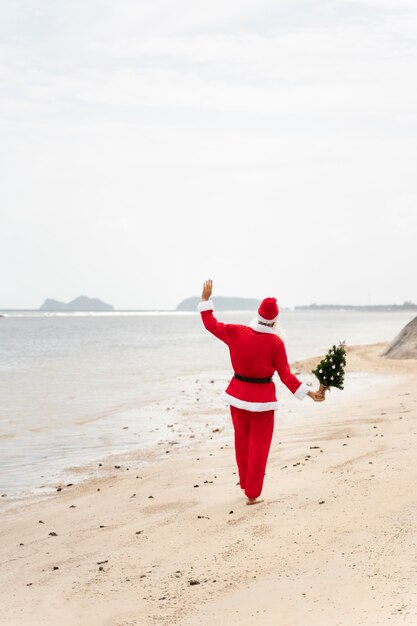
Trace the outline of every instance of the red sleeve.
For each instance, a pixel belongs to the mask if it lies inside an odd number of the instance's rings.
[[[206,310],[201,312],[201,317],[204,325],[206,329],[219,339],[226,343],[228,345],[229,341],[227,331],[227,324],[220,322],[216,319],[214,315],[213,310]]]
[[[296,376],[291,372],[284,343],[279,337],[278,339],[277,346],[275,352],[275,360],[274,365],[277,372],[281,380],[294,395],[302,384]]]

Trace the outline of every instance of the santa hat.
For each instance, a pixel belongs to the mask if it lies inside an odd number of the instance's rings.
[[[266,323],[271,323],[276,321],[278,317],[279,309],[276,298],[269,297],[262,300],[262,301],[258,309],[258,317],[259,321]]]

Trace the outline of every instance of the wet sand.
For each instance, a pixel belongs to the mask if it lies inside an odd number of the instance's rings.
[[[249,508],[237,484],[231,425],[227,410],[216,398],[224,381],[199,378],[198,391],[190,380],[177,407],[183,406],[183,418],[189,417],[188,446],[175,445],[176,427],[145,464],[139,453],[105,460],[91,472],[93,477],[79,484],[57,486],[53,495],[13,505],[3,498],[0,527],[0,625],[110,626],[239,624],[272,626],[417,624],[416,498],[417,392],[416,361],[389,361],[381,357],[385,344],[349,348],[346,390],[330,392],[325,403],[300,402],[282,390],[283,408],[277,412],[275,434],[263,490],[264,503]],[[305,381],[317,358],[292,365]]]

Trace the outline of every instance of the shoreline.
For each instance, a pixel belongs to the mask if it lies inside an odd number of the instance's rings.
[[[106,476],[88,479],[51,495],[4,507],[0,525],[2,567],[0,577],[4,623],[10,626],[49,625],[58,620],[64,626],[132,626],[161,624],[184,626],[218,623],[275,626],[281,614],[283,626],[369,624],[417,624],[417,604],[414,591],[417,581],[412,548],[415,541],[415,441],[417,437],[417,399],[415,361],[390,361],[379,356],[384,344],[348,347],[347,378],[364,372],[366,389],[355,393],[332,391],[322,405],[285,398],[276,417],[276,426],[264,488],[265,503],[248,508],[237,486],[231,427],[223,403],[202,418],[223,421],[221,429],[211,420],[198,438],[191,428],[187,435],[194,446],[180,449],[173,444],[165,458],[151,458],[148,466],[139,465],[134,452],[117,462],[107,458]],[[317,358],[293,362],[293,368],[303,379]],[[202,396],[218,393],[213,383],[200,394],[201,409],[205,405]],[[196,410],[192,396],[186,411]]]
[[[0,491],[0,510],[51,496],[67,487],[101,478],[103,474],[109,476],[115,465],[133,463],[136,456],[139,460],[139,469],[164,459],[164,455],[182,451],[185,455],[189,454],[196,443],[205,441],[212,425],[217,433],[226,429],[226,437],[231,441],[233,434],[229,419],[229,408],[220,397],[230,378],[230,369],[200,372],[197,376],[193,374],[184,375],[170,382],[171,387],[181,388],[181,393],[172,400],[155,400],[139,409],[127,411],[119,431],[130,429],[130,432],[142,429],[140,434],[142,438],[136,445],[133,441],[123,449],[95,454],[85,461],[75,459],[65,467],[56,468],[48,467],[44,471],[51,476],[45,480],[39,480],[40,485],[19,489],[11,489]],[[294,361],[291,365],[293,371],[304,375],[304,380],[314,388],[317,381],[310,371],[316,365],[320,357],[315,356]],[[292,399],[288,391],[275,374],[274,379],[277,389],[280,406],[277,413],[291,414],[292,410],[288,406]],[[361,389],[360,381],[354,379],[355,394],[360,393]],[[195,420],[191,428],[187,423],[187,416],[191,416]],[[158,422],[153,423],[152,418],[156,413]],[[369,374],[363,372],[364,384]],[[84,423],[100,419],[97,417]],[[351,348],[357,349],[362,346],[358,345]]]

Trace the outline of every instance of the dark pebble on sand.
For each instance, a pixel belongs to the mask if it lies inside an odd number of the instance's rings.
[[[105,528],[105,526],[104,525],[100,525],[99,528]]]
[[[76,508],[76,506],[74,505],[70,505],[69,508]]]
[[[135,534],[139,535],[140,534],[144,531],[142,530],[138,531],[137,530]]]
[[[102,465],[102,463],[99,463],[98,466],[101,467]]]
[[[190,586],[196,585],[200,584],[200,582],[196,580],[192,579],[194,580],[190,580],[189,583]]]
[[[96,565],[101,565],[109,562],[107,561],[109,560],[104,560],[96,563],[98,564]]]
[[[19,546],[23,546],[24,544],[25,543],[20,543]]]
[[[58,492],[62,491],[62,487],[59,487],[56,489],[57,491]]]
[[[135,493],[131,495],[130,498],[132,498],[136,497],[136,494]]]
[[[49,533],[49,536],[58,536],[56,532],[53,531]]]
[[[73,486],[73,483],[68,483],[66,486],[68,487]]]
[[[40,519],[38,523],[43,524],[45,523],[41,520]]]
[[[158,599],[161,601],[166,599],[166,597],[164,596]]]
[[[322,500],[318,502],[320,503],[318,504],[321,504],[326,503],[324,502],[326,501]]]
[[[199,487],[199,485],[197,484],[195,484],[194,487],[195,488]]]
[[[120,469],[122,467],[120,465],[116,465],[114,466],[116,469]]]
[[[310,449],[320,449],[320,447],[318,446],[310,446]]]
[[[229,512],[229,515],[234,513],[233,509],[232,511],[231,509]]]
[[[151,495],[147,497],[149,498],[147,499],[152,499],[155,497]]]
[[[26,586],[30,586],[34,583],[27,583]]]
[[[7,494],[2,494],[1,497],[3,498],[7,497]]]
[[[53,570],[55,571],[59,569],[59,567],[57,566],[53,566]]]
[[[104,569],[101,565],[98,569],[100,570],[98,571],[104,571]]]

